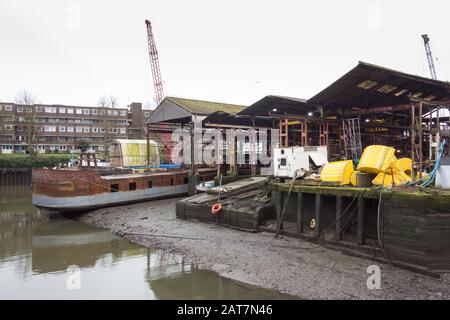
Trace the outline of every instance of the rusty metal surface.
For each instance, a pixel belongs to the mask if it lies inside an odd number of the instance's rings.
[[[431,96],[435,96],[434,100],[446,100],[450,98],[450,83],[439,81],[413,75],[362,62],[360,61],[358,65],[332,84],[308,100],[308,103],[325,106],[331,109],[340,108],[349,108],[353,107],[364,108],[395,105],[409,103],[408,95],[421,92],[420,98],[425,98]],[[371,89],[362,89],[357,86],[367,80],[375,81],[377,84]],[[392,92],[387,93],[378,92],[385,84],[397,87]],[[396,95],[401,90],[408,90],[404,94]]]

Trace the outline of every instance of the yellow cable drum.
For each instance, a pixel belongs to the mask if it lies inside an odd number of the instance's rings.
[[[357,170],[361,172],[372,173],[376,174],[385,172],[387,168],[391,165],[392,161],[395,156],[395,149],[390,147],[379,145],[372,145],[365,148],[358,165]]]
[[[342,161],[333,162],[326,164],[323,168],[320,175],[323,182],[330,182],[339,184],[344,185],[348,185],[350,181],[350,177],[354,170],[353,165],[353,160],[346,160]]]

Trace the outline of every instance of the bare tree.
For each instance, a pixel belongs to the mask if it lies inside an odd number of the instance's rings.
[[[36,99],[35,95],[29,90],[27,89],[23,89],[16,94],[15,100],[16,104],[23,105],[32,105],[35,103]]]
[[[110,103],[110,107],[113,108],[117,108],[118,104],[118,100],[116,96],[115,98],[115,96],[111,94],[110,97],[109,101]]]
[[[34,105],[36,98],[34,94],[28,89],[22,89],[16,96],[15,100],[17,105],[22,108],[23,114],[19,115],[17,119],[19,123],[24,123],[18,125],[24,127],[25,135],[25,139],[27,146],[27,150],[29,154],[35,154],[36,150],[36,111]]]
[[[118,104],[118,98],[112,94],[108,97],[103,95],[99,98],[98,102],[98,106],[100,110],[99,114],[101,115],[100,125],[102,130],[104,131],[104,135],[105,153],[106,157],[109,157],[110,146],[112,141],[112,132],[113,125],[111,117],[110,119],[111,113],[111,109],[117,108]]]
[[[0,143],[4,141],[1,141],[5,139],[4,134],[6,130],[5,126],[6,124],[5,119],[5,115],[4,106],[0,106]],[[0,153],[2,153],[2,148],[0,148]]]
[[[109,106],[109,101],[107,97],[103,95],[99,98],[98,103],[98,107],[101,108],[108,108]]]

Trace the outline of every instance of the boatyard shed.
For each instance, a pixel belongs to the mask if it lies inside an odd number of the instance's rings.
[[[202,121],[207,116],[215,112],[225,112],[231,114],[235,114],[245,109],[245,106],[239,105],[215,102],[171,97],[166,97],[154,111],[146,121],[147,124],[164,123],[171,123],[186,124],[192,122]]]

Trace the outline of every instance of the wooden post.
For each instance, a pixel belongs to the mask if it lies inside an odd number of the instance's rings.
[[[147,126],[146,140],[147,148],[147,166],[146,171],[149,172],[150,168],[150,129],[148,123]]]
[[[251,176],[256,175],[256,171],[257,155],[256,151],[257,141],[255,126],[255,118],[253,115],[252,120],[252,129],[250,143],[250,148],[251,156],[250,154],[251,170]]]
[[[357,244],[362,245],[364,244],[365,231],[364,228],[364,207],[365,203],[364,198],[360,198],[359,202],[358,203],[357,222]]]
[[[300,192],[298,192],[297,195],[297,234],[300,235],[303,233],[303,194]]]
[[[418,124],[419,145],[419,179],[423,178],[422,177],[423,167],[422,169],[423,163],[423,138],[422,121],[423,117],[422,116],[422,107],[423,105],[421,100],[419,103],[419,110],[418,121],[417,126]]]
[[[282,229],[281,212],[283,207],[283,193],[282,191],[278,189],[276,193],[275,203],[276,209],[276,229],[275,238],[278,238],[279,231]]]
[[[341,218],[342,210],[342,198],[341,196],[337,196],[336,199],[336,217],[335,232],[335,236],[336,240],[342,240],[342,233],[341,226],[342,216]]]
[[[191,144],[190,142],[191,156],[191,162],[189,174],[189,179],[188,177],[189,183],[188,192],[189,196],[193,196],[193,195],[197,194],[197,188],[196,190],[198,177],[197,172],[195,166],[194,145],[195,141],[194,136],[194,124],[192,121],[190,124],[190,138]]]
[[[415,159],[415,146],[416,148],[415,141],[415,108],[414,103],[411,103],[411,127],[410,131],[411,141],[411,156],[412,162],[411,175],[413,180],[415,179],[416,175],[416,171],[414,167]]]
[[[230,149],[230,161],[229,159],[230,167],[230,174],[233,176],[237,175],[236,155],[236,149],[237,145],[235,140],[235,130],[233,127],[230,132],[230,136],[231,142],[229,145]]]
[[[315,206],[315,235],[318,236],[320,235],[320,230],[321,232],[320,225],[320,214],[321,210],[322,198],[320,193],[316,193]]]

